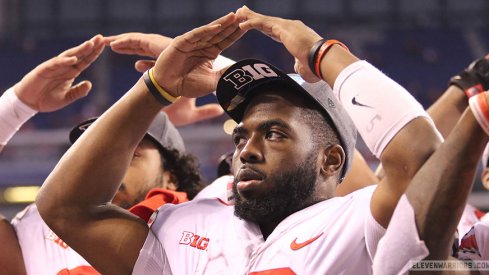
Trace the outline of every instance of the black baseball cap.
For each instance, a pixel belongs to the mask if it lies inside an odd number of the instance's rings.
[[[245,110],[255,92],[260,87],[266,84],[275,83],[281,83],[291,87],[291,91],[296,91],[303,94],[319,107],[327,117],[331,119],[339,136],[341,144],[346,154],[345,164],[340,177],[342,181],[351,164],[356,142],[357,132],[353,122],[348,114],[335,97],[331,89],[327,83],[323,81],[313,83],[309,83],[304,80],[297,74],[287,74],[270,64],[261,60],[251,59],[246,59],[236,63],[227,69],[219,80],[216,91],[216,95],[219,103],[228,115],[234,120],[239,123],[242,119]]]
[[[160,112],[155,118],[151,124],[149,129],[146,133],[145,137],[150,139],[162,148],[169,149],[175,149],[180,152],[185,152],[185,148],[183,140],[177,129],[175,127],[171,122],[165,112]],[[98,117],[94,117],[89,119],[82,122],[76,126],[70,131],[69,138],[70,142],[73,144],[83,133]]]

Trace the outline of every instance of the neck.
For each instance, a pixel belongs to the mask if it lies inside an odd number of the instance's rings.
[[[264,239],[266,240],[268,237],[274,230],[281,221],[277,221],[279,222],[260,223],[259,226],[262,233]]]

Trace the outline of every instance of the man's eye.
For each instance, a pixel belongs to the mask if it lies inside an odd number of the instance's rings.
[[[246,139],[242,136],[238,135],[234,135],[236,136],[233,136],[233,142],[235,146],[237,146],[246,142]]]
[[[266,134],[266,139],[275,140],[281,139],[285,137],[282,133],[275,131],[268,131]]]

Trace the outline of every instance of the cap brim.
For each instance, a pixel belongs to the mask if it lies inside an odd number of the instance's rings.
[[[71,144],[74,144],[75,142],[85,131],[97,118],[98,117],[94,117],[86,120],[73,127],[69,134],[69,139]]]

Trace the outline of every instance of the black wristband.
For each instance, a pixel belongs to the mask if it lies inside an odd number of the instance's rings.
[[[324,38],[315,43],[311,48],[308,55],[308,65],[310,69],[314,74],[315,72],[315,67],[314,69],[315,63],[315,59],[316,59],[319,48],[326,42],[326,39]]]
[[[150,92],[155,98],[160,103],[165,106],[168,106],[172,104],[173,103],[169,101],[160,94],[158,90],[154,85],[151,80],[149,76],[149,70],[143,74],[143,79],[147,87]]]

